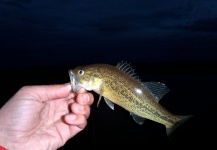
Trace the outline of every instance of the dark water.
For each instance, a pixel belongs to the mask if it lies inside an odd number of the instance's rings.
[[[193,118],[181,126],[174,134],[171,140],[167,138],[164,126],[160,124],[147,120],[141,126],[135,123],[127,111],[115,104],[115,110],[111,110],[105,103],[104,101],[101,101],[99,107],[96,107],[96,103],[98,99],[98,95],[94,93],[95,101],[91,108],[91,115],[88,120],[88,125],[83,131],[68,141],[60,150],[79,148],[96,149],[103,149],[107,148],[114,149],[118,147],[141,148],[145,149],[147,145],[166,147],[178,146],[179,147],[183,146],[184,147],[188,144],[193,144],[199,146],[216,146],[215,139],[217,132],[216,125],[217,127],[217,100],[216,96],[217,74],[214,70],[215,65],[211,66],[214,69],[207,69],[207,67],[195,66],[194,67],[186,65],[176,67],[160,66],[152,66],[156,68],[146,70],[142,67],[138,65],[136,67],[138,74],[143,81],[157,81],[165,83],[171,91],[160,100],[160,102],[163,106],[174,114],[183,115],[195,115]],[[63,67],[45,67],[23,68],[3,68],[0,75],[1,85],[1,106],[20,88],[25,85],[44,84],[56,84],[69,82],[68,72],[69,66],[65,66]]]

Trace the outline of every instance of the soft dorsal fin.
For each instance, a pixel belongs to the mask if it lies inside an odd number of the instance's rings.
[[[158,102],[165,94],[169,92],[169,90],[165,84],[158,82],[144,82],[142,83],[156,98]]]
[[[126,73],[132,77],[133,78],[139,81],[141,81],[137,75],[136,75],[135,71],[130,64],[131,63],[129,63],[122,61],[116,65],[116,69],[117,68],[122,71]]]

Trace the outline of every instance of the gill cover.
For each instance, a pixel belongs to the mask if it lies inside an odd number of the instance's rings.
[[[71,87],[74,92],[77,92],[81,87],[79,85],[77,76],[70,70],[69,71],[69,75],[70,79]]]

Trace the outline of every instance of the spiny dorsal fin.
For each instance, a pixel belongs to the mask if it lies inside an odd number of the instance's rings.
[[[135,71],[130,64],[131,63],[128,63],[125,61],[126,62],[122,61],[116,65],[116,69],[117,68],[122,71],[126,73],[132,77],[133,78],[139,81],[141,81],[137,75],[136,75]]]
[[[169,92],[169,90],[165,84],[158,82],[144,82],[142,83],[156,98],[158,102],[165,94]]]
[[[140,81],[140,83],[144,86],[155,96],[157,101],[159,101],[165,94],[169,92],[169,90],[165,84],[158,82],[141,82],[141,81],[138,76],[137,77],[135,71],[130,64],[125,61],[126,62],[122,61],[116,65],[116,69],[117,68],[122,71],[126,73],[136,80]]]

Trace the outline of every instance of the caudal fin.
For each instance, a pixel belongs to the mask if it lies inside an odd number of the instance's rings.
[[[170,138],[171,138],[175,130],[177,130],[177,128],[178,128],[187,121],[193,117],[193,115],[189,115],[187,116],[183,116],[182,119],[175,124],[174,125],[174,126],[170,128],[166,128],[166,133],[169,139]]]

